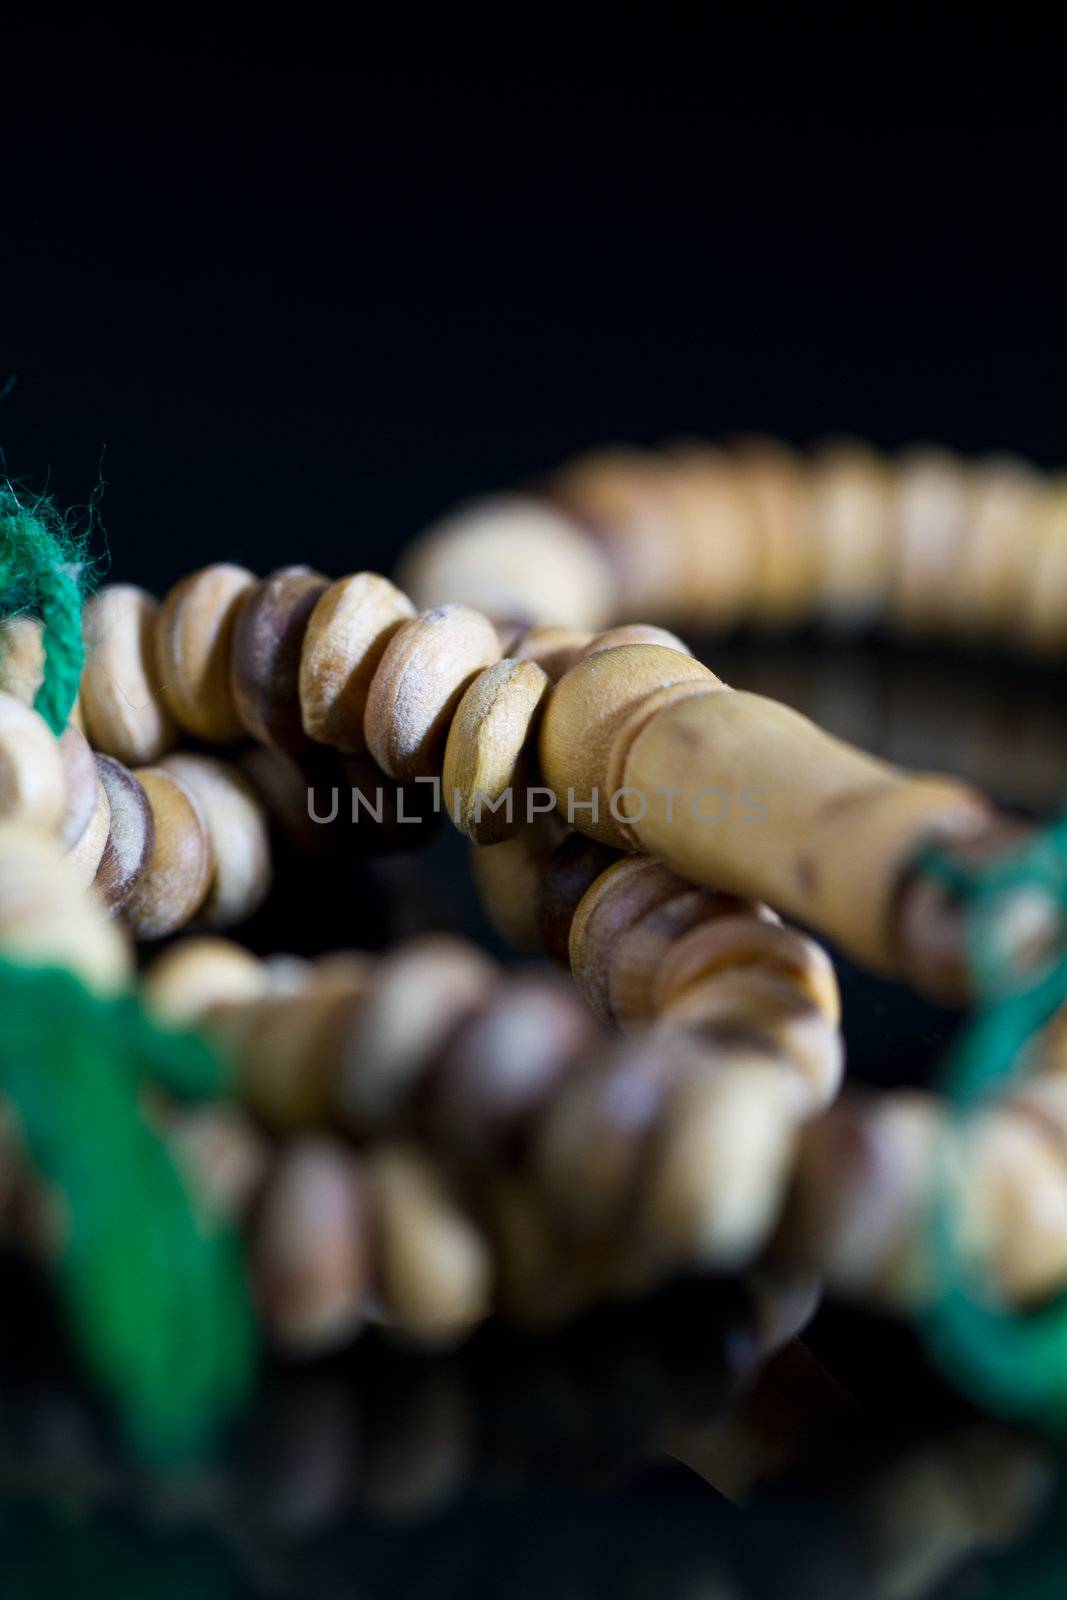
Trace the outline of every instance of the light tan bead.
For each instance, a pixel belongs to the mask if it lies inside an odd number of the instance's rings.
[[[159,765],[182,783],[198,803],[209,837],[214,863],[212,881],[200,913],[208,927],[225,928],[247,919],[260,906],[269,889],[272,876],[271,855],[266,815],[238,768],[206,756],[181,753],[167,757]]]
[[[821,610],[829,620],[847,627],[865,624],[885,610],[893,559],[893,480],[887,466],[872,450],[852,441],[828,447],[817,456],[812,467],[813,520],[819,549],[819,593]]]
[[[108,798],[109,812],[108,836],[93,882],[94,889],[113,911],[122,909],[146,870],[155,848],[155,820],[148,798],[142,786],[128,769],[112,757],[97,755],[95,759],[98,776]]]
[[[1049,481],[1033,507],[1033,545],[1026,581],[1020,628],[1023,639],[1028,647],[1044,654],[1061,654],[1067,646],[1067,475],[1059,475]]]
[[[610,559],[615,579],[615,598],[610,615],[639,614],[656,617],[677,615],[679,599],[693,579],[687,568],[688,553],[679,535],[678,514],[672,472],[661,457],[636,450],[613,448],[586,455],[567,465],[552,481],[552,493],[562,506],[595,533]],[[609,620],[605,618],[578,619],[594,625]]]
[[[304,730],[311,739],[345,753],[362,754],[367,750],[362,724],[370,683],[388,643],[401,624],[415,616],[415,608],[405,594],[386,579],[368,571],[337,580],[323,592],[311,613],[301,652],[299,688]]]
[[[342,1146],[328,1139],[299,1139],[279,1160],[257,1215],[254,1228],[253,1273],[259,1304],[268,1330],[282,1348],[304,1355],[321,1353],[349,1341],[362,1327],[368,1306],[371,1273],[369,1200],[366,1181],[357,1160]]]
[[[458,828],[477,845],[492,845],[510,837],[524,824],[529,757],[550,681],[541,668],[531,661],[502,660],[480,673],[466,690],[453,717],[447,737],[442,778],[443,803]]]
[[[684,642],[674,634],[659,626],[648,624],[621,624],[593,636],[580,653],[578,659],[583,659],[598,652],[631,644],[652,644],[677,651],[684,655],[692,654]]]
[[[468,857],[482,907],[491,926],[514,949],[528,954],[539,953],[542,949],[539,910],[539,893],[551,856],[567,831],[555,811],[537,817],[523,825],[511,839],[489,847],[473,846]]]
[[[85,606],[84,621],[87,654],[81,682],[81,703],[91,743],[98,750],[133,766],[152,762],[175,743],[176,728],[165,701],[156,655],[155,632],[158,604],[152,596],[134,585],[120,584],[103,587]]]
[[[71,968],[92,988],[109,993],[127,984],[131,968],[130,944],[119,929],[105,919],[92,899],[86,895],[72,865],[60,854],[56,843],[36,829],[8,822],[0,823],[0,950],[6,959],[37,965],[57,965]]]
[[[300,659],[309,618],[328,581],[321,575],[299,565],[280,569],[257,583],[243,597],[233,630],[231,653],[231,688],[237,712],[247,732],[263,743],[298,755],[308,744],[302,721],[299,688]]]
[[[670,614],[718,630],[730,629],[747,616],[754,601],[759,573],[759,528],[755,503],[746,492],[743,476],[728,456],[704,446],[691,445],[673,450],[667,458],[670,488],[674,508],[675,540],[682,576]]]
[[[230,680],[233,631],[240,606],[256,581],[253,573],[238,565],[218,562],[182,578],[166,595],[156,620],[155,637],[159,673],[167,705],[181,727],[210,743],[226,743],[237,739],[245,732],[234,702]]]
[[[135,939],[146,940],[161,938],[186,924],[201,907],[210,888],[214,865],[209,835],[199,805],[188,789],[171,773],[157,767],[142,767],[133,773],[145,792],[154,821],[154,845],[147,867],[134,886],[123,908],[124,919]]]
[[[612,612],[612,576],[603,556],[572,520],[553,507],[533,499],[516,496],[478,502],[432,528],[419,539],[405,559],[400,580],[421,608],[429,609],[456,602],[473,607],[496,619],[581,627],[600,626]]]
[[[974,1280],[990,1297],[1017,1305],[1035,1305],[1059,1292],[1067,1282],[1067,1152],[1062,1141],[1038,1121],[1009,1106],[993,1106],[961,1131],[956,1179],[959,1209],[959,1244]]]
[[[54,833],[61,825],[66,805],[66,778],[60,745],[39,713],[8,694],[0,692],[0,820],[30,824],[43,832]]]
[[[337,1089],[339,1108],[348,1126],[364,1134],[388,1127],[402,1110],[420,1075],[430,1066],[457,1026],[483,1002],[498,980],[493,963],[464,942],[442,935],[429,935],[408,942],[381,961],[347,1038],[346,1055]]]
[[[66,858],[77,876],[79,882],[86,888],[93,884],[100,866],[108,841],[111,825],[110,805],[107,792],[97,773],[94,762],[92,767],[95,790],[93,810],[80,836],[66,851]]]
[[[440,775],[449,723],[464,690],[479,671],[501,659],[498,633],[485,616],[462,605],[446,605],[403,623],[391,639],[375,673],[367,699],[364,728],[368,748],[382,769],[400,781]]]
[[[734,912],[744,911],[745,902],[704,889],[680,886],[678,892],[639,915],[628,928],[621,931],[614,948],[608,954],[608,1002],[616,1023],[626,1032],[648,1024],[657,1010],[655,996],[661,968],[690,931],[716,927]],[[746,923],[758,920],[760,914],[754,905],[736,920]]]
[[[1035,563],[1038,539],[1037,506],[1042,480],[1027,464],[1007,458],[981,462],[973,469],[967,531],[960,550],[956,573],[950,586],[952,625],[957,632],[969,638],[1017,637]]]
[[[59,843],[69,849],[82,837],[92,818],[97,807],[98,777],[93,753],[84,737],[77,728],[68,725],[59,739],[59,753],[63,764],[65,793],[65,805],[58,832]]]
[[[692,683],[714,689],[720,681],[703,665],[681,652],[653,645],[637,644],[599,652],[579,662],[552,690],[541,725],[540,760],[546,783],[554,792],[559,810],[584,833],[616,848],[629,848],[627,839],[610,809],[614,791],[608,787],[611,746],[619,727],[656,691]],[[616,807],[625,817],[628,803],[621,800]],[[595,797],[596,815],[589,809]],[[647,797],[651,805],[652,785]]]
[[[20,614],[0,619],[0,693],[8,694],[28,706],[32,706],[35,697],[44,680],[45,664],[42,623],[36,618]]]
[[[231,1223],[243,1223],[270,1170],[269,1145],[238,1106],[225,1101],[213,1103],[171,1109],[162,1127],[168,1146],[195,1197],[197,1208]]]
[[[569,937],[569,961],[574,979],[598,1016],[608,1023],[615,1021],[610,995],[611,965],[618,939],[647,912],[678,895],[686,886],[673,872],[646,856],[626,856],[598,876],[579,901],[572,920]]]
[[[162,1021],[179,1026],[191,1025],[213,1006],[229,1002],[250,1002],[267,992],[269,979],[264,965],[240,945],[220,937],[195,937],[177,941],[154,959],[144,975],[142,993],[145,1002]]]
[[[537,662],[552,682],[558,681],[581,656],[595,635],[588,630],[544,624],[521,631],[505,650],[506,655],[515,659]]]
[[[907,776],[833,738],[785,705],[737,690],[688,697],[650,717],[625,749],[622,734],[612,758],[627,785],[648,798],[647,814],[627,826],[637,843],[691,881],[763,900],[829,934],[856,957],[884,970],[897,970],[906,954],[898,948],[894,912],[902,876],[919,849],[932,838],[965,838],[988,826],[988,807],[971,790],[950,780]],[[566,768],[545,764],[546,777],[561,779]],[[543,751],[553,709],[551,702],[542,732]],[[585,832],[592,831],[580,813],[575,822]]]
[[[463,1335],[489,1312],[492,1283],[492,1266],[483,1236],[456,1205],[436,1169],[425,1157],[407,1148],[379,1147],[368,1157],[376,1207],[380,1258],[379,1275],[384,1319],[415,1339],[431,1342],[448,1341]]]
[[[796,1135],[794,1088],[788,1068],[757,1055],[748,1060],[735,1058],[719,1071],[699,1070],[686,1073],[669,1089],[665,1114],[657,1130],[643,1193],[644,1245],[664,1267],[699,1264],[729,1271],[751,1260],[767,1241],[782,1206]]]
[[[785,977],[835,1025],[840,1019],[840,999],[834,967],[824,948],[794,929],[781,926],[765,909],[761,915],[726,915],[693,928],[673,944],[657,974],[652,999],[657,1011],[671,1004],[691,985],[722,971],[753,967]]]
[[[740,469],[742,491],[752,503],[755,519],[757,560],[751,607],[754,622],[771,627],[790,626],[808,619],[814,608],[819,584],[819,555],[814,526],[810,472],[793,452],[769,440],[751,439],[735,443],[732,454]]]
[[[954,611],[954,590],[971,526],[971,476],[958,459],[943,451],[922,450],[907,453],[897,464],[893,576],[890,609],[895,624],[905,630],[928,632],[944,628]]]

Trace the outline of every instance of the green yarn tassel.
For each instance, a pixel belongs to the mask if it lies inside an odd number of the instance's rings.
[[[983,869],[969,870],[933,851],[924,862],[925,869],[962,899],[966,909],[970,964],[982,1010],[956,1044],[946,1065],[940,1089],[962,1115],[974,1108],[997,1085],[1026,1067],[1027,1047],[1067,1000],[1067,951],[1051,961],[1035,979],[1014,971],[1003,935],[1007,912],[1020,895],[1040,902],[1067,930],[1067,815],[1043,831],[1014,856]],[[921,1321],[931,1350],[955,1381],[989,1409],[1061,1431],[1067,1430],[1067,1291],[1036,1311],[1016,1313],[977,1299],[964,1278],[947,1195],[940,1195],[933,1218],[933,1257],[937,1286],[936,1300]]]
[[[25,506],[10,483],[0,484],[0,616],[8,617],[24,611],[39,617],[44,625],[45,677],[33,704],[57,736],[63,732],[78,692],[84,660],[81,620],[82,596],[89,572],[82,541],[70,533],[47,499],[39,498]]]

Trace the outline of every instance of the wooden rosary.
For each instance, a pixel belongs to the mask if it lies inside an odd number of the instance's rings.
[[[133,585],[108,585],[86,603],[80,699],[59,738],[32,706],[47,678],[46,629],[22,614],[0,626],[0,955],[15,963],[63,965],[101,995],[129,986],[134,942],[201,928],[152,960],[139,987],[145,1006],[164,1027],[194,1028],[232,1062],[231,1099],[192,1107],[157,1091],[143,1108],[201,1206],[240,1231],[263,1326],[284,1349],[314,1353],[377,1322],[421,1341],[455,1340],[492,1310],[540,1324],[694,1271],[799,1270],[882,1305],[921,1311],[939,1288],[932,1212],[947,1193],[955,1245],[978,1297],[1026,1311],[1067,1289],[1067,1077],[1059,1018],[1030,1040],[1027,1075],[1001,1087],[962,1125],[932,1093],[838,1094],[843,1069],[836,976],[823,947],[779,918],[792,915],[862,964],[958,1002],[979,988],[964,901],[949,879],[1013,857],[1029,831],[961,782],[904,773],[830,736],[785,704],[726,686],[663,626],[888,622],[908,630],[995,634],[1047,650],[1067,638],[1067,497],[1014,462],[971,467],[929,452],[890,466],[859,446],[835,447],[808,464],[774,445],[588,457],[535,493],[474,507],[424,536],[406,561],[407,593],[371,572],[330,581],[302,566],[260,578],[234,565],[209,566],[177,583],[160,605]],[[506,974],[465,942],[439,935],[385,954],[259,960],[218,934],[247,920],[268,894],[279,785],[304,794],[329,751],[358,811],[379,819],[382,785],[401,797],[421,784],[472,843],[472,868],[490,920],[511,942],[568,966],[576,988],[549,973]],[[17,1115],[2,1122],[2,1212],[9,1232],[47,1260],[61,1255],[70,1221],[20,1145]],[[1050,960],[1061,928],[1050,900],[1007,893],[995,924],[1003,966],[1024,973]],[[271,753],[264,761],[204,753],[252,739]]]

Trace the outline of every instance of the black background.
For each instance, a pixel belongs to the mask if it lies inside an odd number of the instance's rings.
[[[901,14],[898,38],[860,31],[849,14],[726,17],[710,10],[639,15],[503,14],[483,26],[409,13],[328,32],[309,12],[280,29],[159,22],[155,30],[11,26],[0,63],[0,389],[0,442],[9,474],[83,507],[103,480],[96,549],[110,552],[110,575],[158,590],[205,561],[235,557],[257,570],[303,560],[332,575],[370,565],[388,570],[412,535],[463,498],[543,472],[571,452],[602,442],[765,429],[799,444],[850,431],[888,448],[933,439],[973,452],[1016,450],[1052,468],[1062,464],[1067,295],[1061,235],[1063,136],[1053,122],[1056,57],[1036,38],[1009,60],[999,30],[974,18]],[[921,1078],[947,1037],[948,1023],[908,997],[845,972],[853,1067],[871,1076]],[[848,1318],[818,1322],[813,1345],[869,1403],[927,1405],[915,1354]],[[380,943],[392,935],[380,883],[366,906]],[[430,887],[454,883],[454,854]],[[318,929],[335,943],[337,915]]]

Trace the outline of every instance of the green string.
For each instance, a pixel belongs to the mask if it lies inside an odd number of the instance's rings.
[[[197,1035],[165,1032],[149,1022],[131,997],[103,1000],[62,969],[25,968],[0,959],[0,1090],[16,1108],[20,1131],[35,1168],[61,1198],[65,1232],[58,1277],[80,1351],[93,1377],[115,1400],[135,1445],[156,1457],[203,1449],[216,1425],[245,1396],[254,1366],[254,1332],[238,1244],[218,1220],[197,1211],[176,1165],[139,1110],[139,1095],[147,1084],[157,1084],[180,1098],[213,1096],[225,1088],[225,1075],[217,1058]]]
[[[24,505],[10,482],[0,484],[0,616],[9,617],[24,611],[39,617],[43,624],[45,676],[33,704],[57,736],[63,732],[78,692],[84,660],[81,614],[82,594],[90,570],[84,558],[83,541],[72,535],[44,497]]]
[[[1015,855],[982,869],[969,869],[934,851],[920,865],[962,901],[965,909],[970,968],[981,1009],[950,1052],[939,1087],[960,1114],[972,1109],[997,1085],[1026,1067],[1029,1045],[1067,1000],[1067,953],[1059,954],[1034,978],[1014,968],[1004,944],[1005,913],[1020,894],[1037,897],[1067,926],[1067,815],[1043,830]],[[940,1193],[932,1215],[936,1298],[921,1320],[931,1350],[955,1381],[988,1408],[1061,1431],[1067,1430],[1067,1291],[1034,1312],[1015,1312],[979,1299],[966,1280],[948,1194]]]

